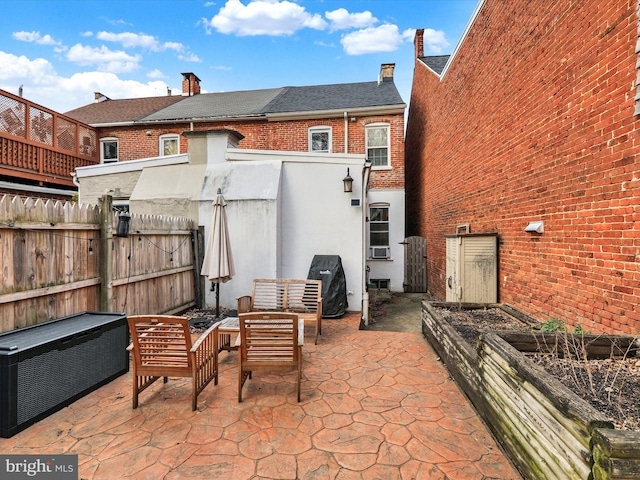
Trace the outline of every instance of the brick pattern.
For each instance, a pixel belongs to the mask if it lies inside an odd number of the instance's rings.
[[[427,237],[429,289],[439,299],[445,299],[445,234],[455,233],[456,225],[470,223],[472,232],[499,232],[499,299],[543,321],[554,317],[591,331],[637,333],[640,326],[640,217],[639,118],[634,115],[635,102],[638,23],[637,0],[604,0],[596,2],[578,2],[515,0],[508,2],[488,0],[442,81],[420,62],[416,62],[407,129],[406,152],[407,232]],[[543,219],[545,231],[541,236],[523,232],[526,224]]]
[[[317,120],[253,121],[218,123],[194,123],[194,130],[230,129],[240,132],[245,138],[239,143],[239,148],[252,149],[293,151],[309,151],[308,138],[308,128],[315,126],[330,126],[332,130],[332,152],[337,153],[345,153],[345,120],[341,117]],[[365,125],[372,123],[382,122],[390,124],[391,152],[391,170],[373,171],[371,177],[371,188],[404,188],[404,118],[402,114],[379,116],[357,117],[355,121],[348,121],[348,154],[361,154],[365,152]],[[170,133],[181,134],[189,129],[189,123],[168,125],[103,128],[99,129],[99,137],[118,137],[119,160],[124,161],[159,156],[159,136]],[[181,135],[180,142],[180,153],[188,152],[188,139]]]

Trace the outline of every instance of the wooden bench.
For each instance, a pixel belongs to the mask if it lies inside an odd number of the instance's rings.
[[[281,279],[255,279],[253,283],[252,294],[238,298],[238,313],[263,312],[280,312],[295,313],[307,323],[313,324],[315,329],[315,345],[318,341],[318,335],[321,335],[322,305],[322,280]]]

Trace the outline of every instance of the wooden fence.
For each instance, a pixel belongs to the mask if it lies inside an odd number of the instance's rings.
[[[185,218],[131,215],[130,234],[125,237],[116,237],[118,217],[111,209],[111,197],[104,197],[101,207],[6,195],[0,198],[0,260],[2,267],[0,290],[0,331],[4,332],[84,311],[109,311],[129,314],[150,313],[178,313],[196,305],[197,261],[194,246],[201,243],[193,221]]]

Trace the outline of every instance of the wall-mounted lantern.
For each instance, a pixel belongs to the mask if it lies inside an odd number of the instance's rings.
[[[123,212],[118,215],[118,221],[116,233],[116,237],[126,237],[129,235],[130,225],[130,221],[131,217],[127,212]]]
[[[345,193],[350,193],[352,192],[353,184],[353,179],[350,175],[349,172],[349,168],[347,168],[347,175],[343,178],[344,190]]]

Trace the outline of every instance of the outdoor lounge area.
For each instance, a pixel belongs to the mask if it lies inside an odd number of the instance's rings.
[[[420,332],[359,331],[360,314],[351,313],[338,320],[325,321],[321,343],[304,342],[301,402],[296,402],[296,371],[275,374],[256,372],[243,388],[243,403],[238,403],[237,351],[222,351],[219,358],[219,384],[210,383],[198,396],[198,409],[192,412],[190,379],[171,378],[167,384],[157,382],[147,389],[137,409],[131,409],[131,371],[8,439],[0,439],[0,450],[5,454],[78,454],[80,479],[140,479],[221,478],[238,480],[254,478],[293,479],[325,478],[330,479],[515,479],[519,477]]]

